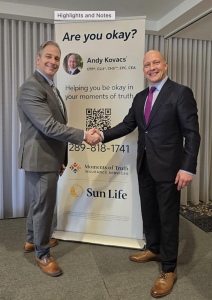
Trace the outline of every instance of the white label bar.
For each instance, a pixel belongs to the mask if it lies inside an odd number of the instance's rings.
[[[95,20],[115,20],[115,11],[54,11],[54,20],[86,20],[90,21]]]

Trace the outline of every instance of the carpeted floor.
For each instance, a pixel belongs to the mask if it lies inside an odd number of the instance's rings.
[[[51,249],[52,254],[65,273],[61,277],[52,278],[42,273],[38,266],[35,264],[34,253],[24,254],[22,250],[23,244],[25,240],[25,233],[26,219],[12,219],[10,220],[0,220],[0,300],[104,300],[150,300],[155,299],[150,295],[150,291],[159,274],[161,267],[160,263],[152,262],[141,264],[131,262],[128,257],[136,251],[128,249],[78,243],[63,241],[59,241],[59,245]],[[161,299],[168,300],[208,300],[212,299],[212,289],[211,285],[212,271],[212,238],[211,234],[205,232],[184,218],[180,216],[180,235],[178,265],[178,279],[171,294]]]
[[[201,229],[208,233],[211,232],[212,232],[212,201],[210,201],[209,204],[205,204],[202,202],[199,203],[201,204],[195,205],[190,202],[188,202],[188,205],[180,207],[180,214],[187,219],[197,226]]]

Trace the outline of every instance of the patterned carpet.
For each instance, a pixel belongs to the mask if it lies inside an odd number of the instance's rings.
[[[187,219],[206,232],[212,232],[212,201],[209,201],[209,204],[205,204],[202,202],[201,202],[197,205],[195,205],[190,202],[189,201],[187,206],[181,206],[180,209],[180,214]]]

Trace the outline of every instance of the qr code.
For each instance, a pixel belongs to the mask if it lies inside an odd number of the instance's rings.
[[[101,131],[112,128],[111,127],[111,109],[107,108],[107,109],[102,108],[100,109],[95,109],[87,108],[86,111],[86,130],[91,130],[89,129],[95,128],[99,129]]]

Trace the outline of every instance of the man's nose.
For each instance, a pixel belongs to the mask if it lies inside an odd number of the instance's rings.
[[[52,64],[56,64],[56,62],[57,62],[55,58],[51,57],[50,61]]]
[[[150,65],[150,69],[155,69],[155,66],[152,62]]]

